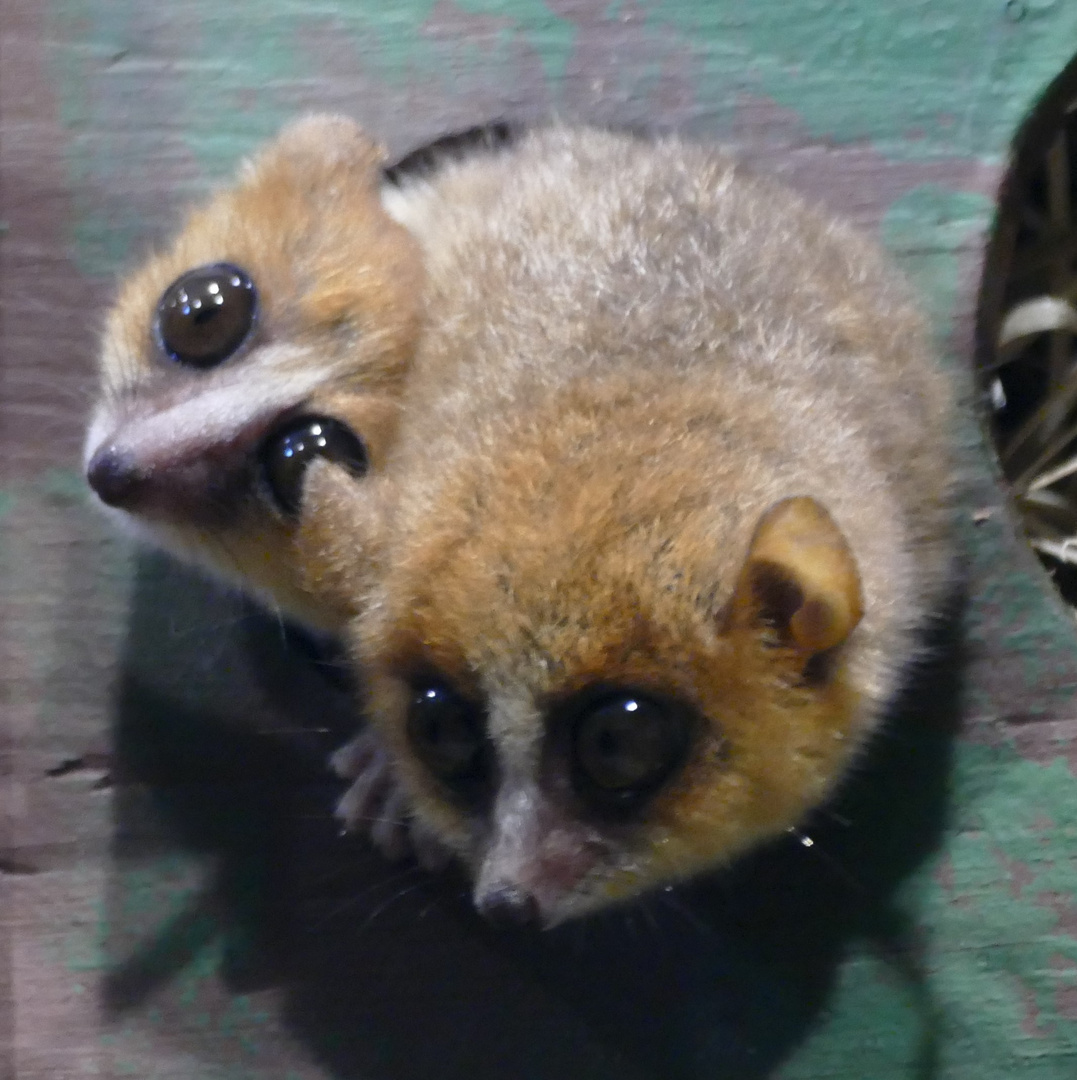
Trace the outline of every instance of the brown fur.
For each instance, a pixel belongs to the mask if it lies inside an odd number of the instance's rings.
[[[878,722],[946,589],[955,555],[948,503],[947,384],[933,364],[923,324],[901,284],[872,245],[766,180],[751,177],[719,153],[668,139],[653,144],[599,132],[556,129],[532,135],[511,153],[450,169],[393,210],[422,240],[429,278],[426,325],[399,434],[381,489],[388,510],[377,575],[371,576],[361,533],[356,573],[348,570],[348,482],[325,468],[307,495],[306,545],[334,569],[319,580],[362,616],[352,626],[352,647],[368,678],[370,718],[393,754],[418,816],[471,865],[480,908],[510,891],[552,923],[725,862],[746,848],[793,826],[830,793]],[[687,760],[637,814],[618,822],[599,820],[579,803],[555,729],[559,704],[590,686],[617,686],[679,702],[696,718]],[[434,677],[481,705],[496,759],[487,807],[463,810],[419,762],[406,735],[407,702]]]
[[[191,214],[175,239],[126,278],[107,321],[101,353],[101,391],[87,440],[87,460],[101,446],[115,446],[133,456],[154,481],[154,499],[123,516],[173,552],[208,566],[294,615],[329,630],[338,627],[339,614],[332,604],[322,608],[302,586],[291,546],[294,525],[279,514],[261,490],[254,459],[259,442],[288,413],[334,411],[346,417],[365,442],[374,472],[382,464],[396,427],[399,393],[417,338],[423,267],[413,240],[381,209],[379,189],[383,151],[343,117],[313,116],[292,124],[242,169],[236,182]],[[151,331],[161,292],[184,271],[223,260],[246,269],[258,289],[261,314],[251,346],[211,371],[190,370],[162,356]]]

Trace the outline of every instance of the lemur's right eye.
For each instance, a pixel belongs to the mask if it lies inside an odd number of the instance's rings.
[[[217,263],[193,269],[182,275],[167,288],[158,304],[156,320],[157,337],[164,351],[176,362],[199,369],[211,368],[232,356],[246,340],[255,323],[257,300],[254,284],[245,271],[231,264]]]
[[[367,451],[361,439],[347,425],[330,417],[306,416],[292,419],[272,433],[264,442],[260,452],[261,466],[265,483],[279,510],[286,516],[295,516],[300,511],[304,475],[311,462],[320,457],[342,466],[356,476],[364,475],[369,465]]]
[[[417,756],[435,777],[463,795],[484,777],[487,755],[487,743],[481,709],[446,686],[434,684],[416,689],[409,705],[406,730],[408,738]]]

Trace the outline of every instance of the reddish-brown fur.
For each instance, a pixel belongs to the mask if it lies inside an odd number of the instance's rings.
[[[238,180],[191,214],[174,240],[127,277],[107,321],[102,348],[100,396],[87,441],[88,459],[100,446],[115,446],[134,457],[154,482],[154,497],[124,516],[168,549],[212,568],[291,614],[328,629],[337,628],[340,616],[333,604],[321,608],[302,584],[291,544],[294,525],[275,510],[259,488],[251,460],[261,439],[282,417],[294,412],[344,413],[365,442],[374,473],[382,464],[396,428],[399,393],[416,342],[423,275],[418,249],[409,235],[383,211],[379,198],[383,151],[346,118],[317,116],[290,125],[241,170]],[[190,370],[162,356],[152,334],[156,305],[166,287],[186,270],[224,260],[246,269],[258,289],[262,315],[251,346],[211,371]],[[222,469],[248,478],[226,508],[213,505],[208,485]]]
[[[422,242],[428,275],[426,327],[409,386],[400,434],[378,490],[386,516],[373,575],[365,536],[349,564],[351,521],[369,521],[343,477],[327,467],[312,477],[304,544],[334,570],[319,579],[356,612],[352,648],[368,679],[370,720],[391,750],[418,817],[471,865],[480,908],[512,900],[552,923],[725,862],[747,847],[791,827],[828,795],[876,726],[950,581],[955,551],[949,511],[948,393],[907,292],[873,246],[773,184],[746,174],[721,154],[670,139],[652,143],[598,132],[555,129],[533,135],[510,153],[450,169],[391,208]],[[595,818],[574,790],[557,719],[559,705],[582,688],[615,686],[677,702],[695,717],[687,760],[634,816],[615,822]],[[450,796],[413,751],[407,729],[409,702],[432,680],[479,704],[495,756],[489,804],[469,810]]]

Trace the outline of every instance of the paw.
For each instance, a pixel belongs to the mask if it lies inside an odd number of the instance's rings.
[[[451,858],[450,853],[433,833],[412,818],[407,797],[396,779],[389,756],[374,733],[365,729],[357,737],[333,754],[329,763],[338,776],[354,781],[339,802],[336,813],[345,831],[362,831],[367,833],[376,847],[387,859],[397,861],[411,854],[427,870],[442,870]]]
[[[339,776],[353,781],[339,802],[336,813],[345,830],[366,832],[380,852],[391,860],[399,860],[409,853],[407,801],[395,779],[388,755],[375,735],[367,729],[335,753],[330,760],[331,767]]]

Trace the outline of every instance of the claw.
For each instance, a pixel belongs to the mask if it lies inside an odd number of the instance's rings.
[[[330,758],[330,768],[342,779],[355,779],[365,770],[371,759],[380,750],[380,745],[375,735],[369,730],[363,730],[352,740],[333,753]]]
[[[406,797],[400,789],[395,787],[389,790],[370,831],[372,841],[385,857],[391,861],[397,861],[406,857],[411,849],[408,832],[408,805]]]
[[[337,808],[337,817],[347,825],[354,826],[379,816],[384,802],[388,797],[394,781],[386,757],[382,751],[378,750],[372,754],[364,768],[356,774],[355,780],[342,797]]]

